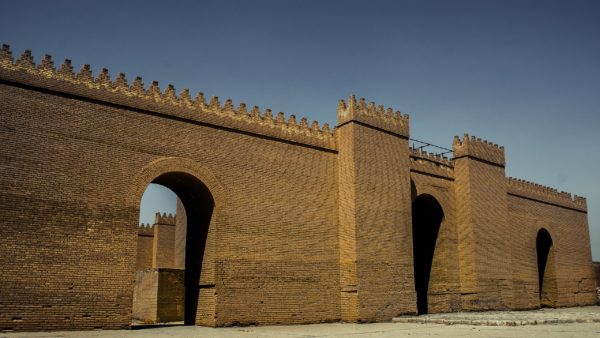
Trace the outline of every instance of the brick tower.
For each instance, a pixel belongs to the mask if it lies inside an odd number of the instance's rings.
[[[355,97],[351,96],[347,105],[344,101],[339,101],[337,136],[339,147],[338,165],[339,193],[341,316],[344,321],[367,321],[388,319],[399,314],[416,312],[413,278],[411,230],[411,199],[408,144],[409,130],[408,116],[371,103],[367,105],[363,98],[357,102]]]
[[[453,144],[454,157],[456,213],[456,224],[458,233],[462,310],[506,309],[510,307],[512,294],[510,238],[511,234],[507,220],[507,191],[505,173],[505,159],[504,148],[492,143],[465,134],[464,138],[455,137]]]

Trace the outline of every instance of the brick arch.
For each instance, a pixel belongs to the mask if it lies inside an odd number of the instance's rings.
[[[225,194],[225,189],[212,172],[208,168],[201,164],[190,159],[174,157],[166,157],[152,161],[147,164],[138,172],[133,176],[129,190],[126,199],[126,205],[139,210],[141,199],[148,185],[161,175],[170,172],[181,172],[189,174],[195,177],[203,183],[208,189],[214,198],[216,211],[223,211],[226,199]]]
[[[175,157],[165,157],[150,162],[133,176],[127,197],[127,206],[133,210],[138,215],[143,194],[149,184],[155,182],[166,186],[175,192],[184,205],[186,218],[186,237],[193,238],[199,246],[197,251],[186,251],[185,268],[185,316],[184,321],[187,326],[192,324],[213,326],[215,319],[215,308],[211,305],[216,303],[217,277],[214,273],[214,265],[217,233],[225,222],[226,204],[226,195],[224,187],[207,167],[193,160]],[[169,184],[163,184],[163,178],[172,183],[179,181],[173,177],[191,177],[193,183],[190,189],[196,191],[192,194],[186,193],[180,195],[182,180],[175,184],[180,187],[176,189]],[[197,198],[209,198],[211,206],[187,209],[186,201],[192,201]],[[198,285],[203,281],[214,285],[214,289],[188,289],[188,285]],[[194,233],[190,234],[190,217],[196,221],[205,219],[198,224],[206,224],[206,228],[194,227]],[[200,252],[199,256],[187,256],[192,252]],[[183,183],[184,191],[189,191],[187,183]],[[207,253],[211,258],[205,260]],[[191,211],[194,216],[190,216]]]
[[[419,184],[411,179],[411,186],[412,202],[414,202],[417,197],[424,195],[429,195],[433,197],[437,201],[441,207],[444,215],[443,218],[443,222],[448,217],[450,210],[450,196],[447,196],[443,193],[429,185],[425,184]]]

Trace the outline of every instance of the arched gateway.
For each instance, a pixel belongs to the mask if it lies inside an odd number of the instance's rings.
[[[211,262],[204,262],[209,229],[216,225],[217,212],[215,194],[218,198],[219,202],[223,202],[223,189],[209,170],[197,162],[188,159],[176,158],[163,158],[148,164],[141,172],[136,175],[130,192],[132,199],[140,198],[140,187],[152,183],[161,185],[168,188],[174,192],[182,204],[184,209],[183,215],[177,215],[186,219],[178,222],[175,237],[185,238],[177,243],[179,247],[174,248],[175,255],[179,253],[183,262],[183,304],[170,304],[172,308],[179,306],[183,308],[184,322],[187,326],[202,322],[201,317],[214,317],[214,309],[209,308],[202,308],[204,304],[214,303],[214,290],[210,294],[213,299],[200,301],[200,295],[201,291],[206,293],[206,289],[216,287],[204,271],[205,278],[200,278],[203,274],[203,265],[212,270]],[[158,274],[158,281],[154,291],[156,295],[156,303],[152,304],[158,313],[171,310],[167,309],[160,309],[160,299],[173,296],[168,284],[164,285],[157,284],[169,278],[162,278],[160,269],[156,269],[154,273]],[[148,304],[134,304],[134,307],[145,308]],[[174,318],[167,315],[166,318]]]
[[[428,313],[428,293],[434,255],[436,244],[441,223],[444,216],[444,213],[440,204],[433,196],[427,194],[423,194],[416,197],[412,204],[412,223],[414,266],[414,281],[417,298],[417,310],[418,314],[424,314]]]

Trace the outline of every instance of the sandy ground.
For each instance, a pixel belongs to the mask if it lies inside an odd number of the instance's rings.
[[[480,313],[466,313],[446,314],[445,319],[452,316],[461,320],[470,319],[478,320],[483,316],[488,319],[506,322],[508,318],[525,322],[532,319],[554,322],[554,324],[505,326],[469,325],[462,324],[450,325],[431,323],[401,323],[397,322],[365,324],[351,324],[343,323],[285,326],[211,328],[189,326],[179,326],[125,330],[108,330],[57,332],[36,332],[0,333],[0,337],[27,337],[62,338],[79,337],[92,338],[97,337],[156,338],[179,337],[213,337],[218,338],[249,337],[301,337],[305,338],[328,337],[512,337],[600,337],[600,306],[579,308],[512,312]],[[556,323],[557,319],[562,320],[598,321],[597,322],[569,323]],[[432,320],[437,320],[440,315],[431,315]]]

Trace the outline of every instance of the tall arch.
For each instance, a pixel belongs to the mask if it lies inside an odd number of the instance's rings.
[[[128,197],[127,203],[139,214],[139,205],[144,191],[148,184],[153,183],[167,187],[175,193],[183,205],[185,217],[184,281],[184,321],[185,325],[202,324],[211,325],[210,320],[203,322],[199,318],[208,315],[214,318],[214,309],[199,309],[200,303],[200,291],[206,292],[208,290],[201,290],[201,276],[209,230],[214,231],[222,216],[224,200],[224,190],[215,177],[207,168],[192,160],[179,158],[162,158],[148,164],[137,174],[133,178]],[[215,304],[215,298],[207,304]],[[215,287],[216,283],[212,283],[211,288]]]
[[[556,274],[555,273],[554,244],[551,236],[547,229],[542,228],[537,232],[536,239],[537,269],[538,273],[538,293],[541,307],[555,307],[557,303]]]
[[[415,288],[417,296],[417,308],[418,314],[426,314],[428,311],[428,297],[429,285],[434,254],[440,226],[444,216],[443,210],[439,202],[432,196],[428,194],[423,194],[418,196],[413,200],[412,209],[412,220],[414,271],[414,276]]]

